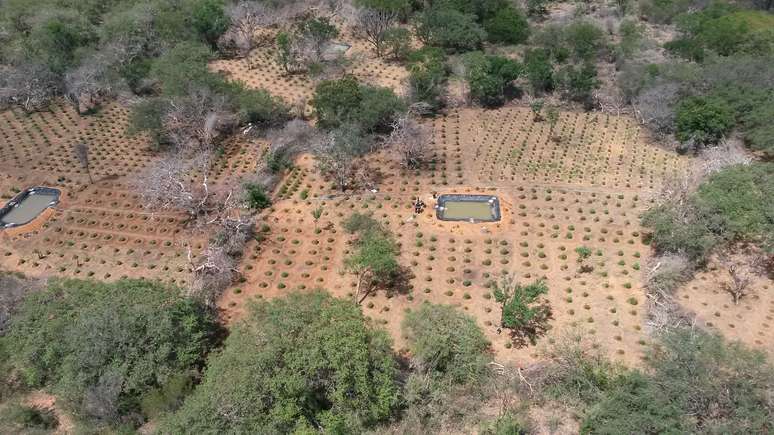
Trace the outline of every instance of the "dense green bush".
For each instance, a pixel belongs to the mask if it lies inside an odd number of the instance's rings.
[[[257,210],[263,210],[271,205],[271,200],[269,196],[261,185],[253,183],[248,183],[244,185],[245,191],[246,201],[250,209]]]
[[[396,383],[397,367],[390,349],[391,343],[386,333],[369,328],[358,307],[349,301],[337,300],[322,292],[308,294],[292,294],[285,298],[253,304],[244,322],[233,329],[221,352],[211,357],[202,382],[179,411],[162,423],[162,433],[215,432],[270,433],[312,433],[320,429],[330,433],[355,433],[391,417],[399,403],[399,389]]]
[[[679,17],[678,26],[681,31],[681,36],[666,44],[666,48],[686,58],[702,62],[707,56],[705,52],[710,51],[722,56],[740,55],[744,53],[756,55],[769,55],[774,53],[774,16],[766,12],[746,10],[742,11],[735,7],[722,2],[716,2],[705,9],[684,14]]]
[[[487,371],[487,365],[491,358],[488,354],[490,344],[472,317],[451,306],[425,303],[417,310],[407,313],[402,325],[418,375],[422,376],[426,375],[441,385],[447,386],[457,384],[476,383],[481,381]]]
[[[669,253],[684,254],[694,261],[700,263],[705,261],[710,251],[718,242],[717,238],[709,229],[696,208],[689,204],[685,209],[678,210],[675,204],[667,203],[651,209],[643,215],[642,224],[651,230],[650,240],[653,247],[658,253]]]
[[[735,124],[734,114],[729,106],[722,100],[718,98],[702,97],[689,97],[681,101],[677,108],[676,115],[676,137],[683,142],[691,142],[698,146],[717,144],[730,130]]]
[[[770,163],[756,163],[752,164],[732,166],[712,175],[685,204],[666,203],[652,209],[643,215],[643,225],[652,230],[652,244],[659,253],[683,253],[696,262],[701,263],[706,259],[711,249],[720,243],[739,241],[750,241],[770,250],[774,248],[774,225],[771,218],[774,214],[771,203],[768,199],[774,195],[774,166]]]
[[[538,338],[545,333],[549,327],[548,322],[552,315],[552,311],[548,303],[541,299],[548,291],[547,285],[542,281],[536,281],[527,285],[521,285],[513,281],[512,277],[504,277],[500,283],[494,282],[492,295],[501,306],[501,326],[510,330],[511,340],[520,348],[528,343],[535,345]]]
[[[468,83],[471,98],[484,106],[491,107],[502,105],[506,100],[507,92],[512,86],[512,82],[518,78],[522,71],[522,65],[515,61],[501,56],[487,55],[481,52],[473,52],[464,54],[463,61],[466,71],[466,79]]]
[[[672,329],[661,336],[660,342],[647,360],[648,372],[630,371],[617,378],[606,390],[601,399],[591,407],[582,424],[582,432],[604,434],[641,432],[650,433],[763,433],[771,431],[774,424],[774,406],[768,396],[774,384],[774,370],[761,352],[749,350],[739,343],[727,343],[719,336],[693,329]]]
[[[71,406],[90,417],[113,424],[141,423],[140,404],[145,394],[168,383],[177,376],[187,376],[197,368],[212,345],[216,330],[214,317],[198,303],[180,296],[179,291],[146,281],[125,280],[110,284],[75,280],[53,281],[46,290],[29,296],[13,319],[9,334],[2,338],[2,345],[7,351],[13,368],[19,371],[27,386],[49,386]]]
[[[597,77],[597,70],[595,64],[587,61],[580,65],[568,65],[560,69],[557,74],[557,81],[566,98],[575,101],[583,103],[587,109],[593,108],[593,91],[600,86],[600,82]]]
[[[425,47],[409,54],[408,61],[410,98],[412,103],[423,103],[427,105],[431,111],[436,111],[442,108],[445,103],[444,99],[446,92],[447,79],[449,71],[446,62],[446,57],[444,53],[441,49],[429,47]]]
[[[474,15],[466,14],[453,9],[448,9],[433,7],[419,14],[415,26],[416,34],[419,39],[427,45],[440,47],[450,52],[464,52],[478,49],[486,37],[486,33],[477,22]]]
[[[533,93],[538,94],[545,92],[549,92],[554,89],[555,84],[553,66],[551,60],[550,52],[546,49],[539,48],[535,49],[530,49],[525,52],[524,63],[525,74],[532,88]]]
[[[381,132],[388,131],[395,116],[405,109],[405,103],[388,88],[376,87],[359,83],[353,76],[348,76],[341,79],[324,81],[317,85],[311,104],[315,111],[320,126],[327,129],[336,128],[348,123],[358,125],[363,132]]]
[[[756,242],[770,249],[774,249],[774,204],[771,200],[774,196],[774,163],[754,163],[749,165],[739,165],[730,167],[713,175],[699,187],[696,196],[696,203],[705,219],[709,230],[728,241],[745,240]]]
[[[486,30],[489,41],[495,43],[520,44],[526,42],[529,36],[529,25],[526,18],[520,11],[513,7],[509,6],[497,11],[493,17],[484,22],[484,29]]]

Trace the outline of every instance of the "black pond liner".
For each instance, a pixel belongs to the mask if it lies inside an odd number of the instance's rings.
[[[496,196],[490,195],[449,194],[444,194],[437,197],[436,215],[439,220],[448,221],[462,221],[474,223],[479,222],[496,222],[501,220],[501,214],[499,200]],[[467,202],[490,203],[491,219],[464,218],[450,218],[444,217],[443,209],[448,201],[457,202]]]
[[[33,187],[18,194],[0,209],[0,229],[17,227],[27,224],[39,216],[45,210],[58,204],[61,193],[61,191],[57,189],[44,187]],[[54,195],[54,199],[49,204],[33,217],[24,222],[5,222],[3,218],[15,208],[23,202],[26,198],[32,194],[40,194]]]

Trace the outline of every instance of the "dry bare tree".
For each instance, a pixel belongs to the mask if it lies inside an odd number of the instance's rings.
[[[760,252],[747,251],[735,253],[729,249],[718,253],[717,257],[718,261],[728,273],[730,280],[722,284],[724,290],[732,296],[734,304],[738,304],[740,300],[748,296],[751,292],[750,285],[755,277],[760,274],[763,257]]]
[[[203,217],[210,223],[209,213],[213,211],[214,192],[209,187],[209,172],[213,156],[208,153],[202,153],[191,160],[178,155],[173,155],[161,160],[142,173],[135,184],[147,209],[164,211],[183,211],[193,220]]]
[[[18,105],[28,112],[38,111],[46,108],[54,97],[60,92],[60,78],[46,66],[41,64],[26,63],[15,67],[0,67],[0,107],[10,105]]]
[[[126,60],[129,54],[124,46],[118,43],[112,43],[89,55],[77,68],[68,72],[64,77],[65,95],[74,105],[81,114],[87,113],[92,110],[103,100],[112,96],[117,92],[120,81],[116,67],[122,65]]]
[[[383,46],[387,32],[393,25],[399,16],[398,11],[394,10],[367,8],[362,8],[358,11],[357,20],[357,27],[363,35],[367,42],[373,45],[375,52],[378,57],[382,57],[383,53]]]
[[[230,20],[231,26],[219,41],[218,45],[223,48],[233,45],[240,56],[245,56],[255,47],[256,41],[256,34],[260,28],[275,23],[274,18],[276,11],[270,9],[263,3],[255,1],[242,1],[227,6],[226,13]]]
[[[664,137],[674,132],[675,128],[675,107],[680,97],[680,88],[679,84],[675,83],[666,82],[647,89],[634,98],[633,105],[636,114],[642,123],[646,125],[659,136]]]
[[[392,131],[387,142],[397,153],[400,157],[402,165],[410,169],[415,169],[420,167],[426,163],[430,158],[430,139],[431,135],[426,126],[422,126],[412,117],[410,112],[408,112],[398,117],[392,122]]]
[[[74,152],[78,160],[82,167],[86,170],[89,180],[90,184],[93,184],[93,180],[90,169],[89,148],[87,144],[83,142],[79,142],[74,145]]]
[[[357,128],[352,126],[345,126],[331,132],[313,148],[318,168],[324,175],[332,179],[339,190],[343,191],[352,186],[358,177],[358,159],[366,145]]]
[[[238,123],[238,119],[229,106],[226,96],[213,94],[209,89],[196,89],[183,98],[170,101],[171,109],[164,115],[163,124],[167,139],[173,144],[178,152],[189,154],[196,154],[203,151],[207,152],[213,149],[216,142],[235,128]]]

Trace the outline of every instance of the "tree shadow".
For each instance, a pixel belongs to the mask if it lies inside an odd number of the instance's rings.
[[[546,334],[547,331],[551,329],[549,322],[553,319],[553,312],[548,302],[543,302],[538,309],[536,313],[532,318],[519,328],[509,330],[509,334],[514,348],[522,348],[528,345],[536,345],[538,339]]]

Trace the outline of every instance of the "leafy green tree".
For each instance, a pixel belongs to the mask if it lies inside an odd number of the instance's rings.
[[[581,65],[568,65],[562,68],[558,73],[558,80],[565,97],[573,101],[582,102],[589,110],[593,105],[593,91],[599,87],[600,83],[597,77],[597,70],[595,64],[586,62]]]
[[[592,406],[582,423],[581,433],[588,434],[659,433],[685,433],[687,430],[681,410],[664,395],[656,386],[652,379],[638,371],[633,371],[619,377],[606,395],[597,403]]]
[[[774,383],[774,369],[767,363],[763,354],[746,348],[739,343],[725,342],[721,337],[691,328],[675,328],[665,332],[654,350],[647,356],[647,372],[633,371],[624,372],[607,385],[597,402],[593,402],[582,423],[581,432],[590,434],[647,433],[722,433],[726,432],[765,433],[771,429],[774,406],[767,399],[767,391]]]
[[[679,209],[675,204],[667,203],[649,210],[642,216],[642,225],[652,230],[649,238],[654,249],[660,253],[669,253],[684,254],[696,263],[704,263],[710,251],[718,242],[718,238],[710,231],[693,204],[689,204],[687,209]]]
[[[244,187],[245,191],[246,201],[249,208],[255,210],[262,210],[270,206],[271,206],[271,199],[265,190],[263,186],[255,183],[246,183]]]
[[[2,338],[2,347],[7,350],[13,367],[20,372],[25,383],[33,387],[49,386],[72,406],[87,416],[113,424],[141,422],[140,401],[149,391],[164,385],[176,376],[187,375],[196,368],[212,345],[216,329],[214,317],[200,304],[180,296],[180,291],[147,281],[122,280],[111,284],[73,280],[51,282],[47,289],[29,296],[13,319],[9,334]]]
[[[411,50],[411,36],[408,29],[397,27],[386,30],[384,36],[384,43],[387,55],[396,60],[403,60],[407,57]]]
[[[683,142],[692,142],[699,146],[704,146],[718,143],[730,130],[735,124],[734,113],[726,103],[720,99],[708,97],[689,97],[682,100],[676,110],[677,138]]]
[[[222,351],[211,356],[201,383],[179,411],[161,423],[162,433],[220,432],[241,433],[358,433],[390,418],[400,405],[399,388],[396,382],[397,366],[391,351],[391,342],[385,332],[369,328],[360,309],[349,301],[335,299],[322,291],[307,294],[293,293],[284,298],[257,302],[252,305],[244,321],[232,330]]]
[[[394,117],[406,108],[404,104],[389,88],[375,87],[361,84],[352,76],[347,76],[342,79],[323,81],[316,88],[311,104],[314,108],[320,126],[327,129],[336,128],[348,123],[353,123],[365,132],[388,131]]]
[[[222,85],[223,91],[229,98],[239,119],[242,124],[246,124],[251,123],[263,127],[275,125],[287,120],[289,116],[289,110],[282,100],[273,96],[264,89],[250,89],[240,82],[229,82]]]
[[[524,346],[528,342],[533,345],[539,337],[545,333],[549,327],[548,322],[552,317],[551,309],[546,301],[541,301],[541,297],[548,292],[548,288],[542,280],[525,286],[515,283],[512,276],[504,276],[500,283],[493,282],[493,295],[496,301],[500,304],[502,309],[501,318],[501,326],[510,330],[512,339],[515,345]]]
[[[539,48],[535,49],[530,49],[525,52],[524,59],[524,68],[526,76],[534,93],[539,95],[544,92],[550,92],[554,87],[554,75],[553,66],[551,62],[550,52],[546,49]]]
[[[438,111],[444,106],[448,73],[448,69],[446,63],[446,56],[441,49],[429,47],[425,47],[409,54],[408,60],[410,98],[412,102],[417,103],[418,102],[426,104],[431,111]]]
[[[223,82],[209,70],[207,64],[214,56],[210,48],[203,44],[196,42],[182,42],[167,51],[153,62],[150,73],[161,85],[162,93],[171,96],[181,96],[187,94],[189,90],[201,87],[209,88]]]
[[[495,107],[503,104],[506,98],[506,91],[511,87],[511,83],[518,78],[522,70],[522,66],[517,62],[501,56],[487,55],[481,52],[471,52],[464,55],[463,60],[466,70],[466,77],[472,99],[488,107]]]
[[[75,11],[66,9],[53,8],[47,15],[42,15],[40,20],[25,31],[29,33],[25,40],[25,49],[27,55],[42,62],[52,71],[58,74],[63,74],[78,61],[77,50],[96,41],[96,34],[93,26]]]
[[[389,233],[371,218],[363,215],[354,214],[345,225],[345,229],[354,229],[357,234],[357,239],[355,243],[355,251],[344,260],[345,266],[347,270],[357,275],[358,279],[356,289],[355,299],[359,305],[375,289],[381,285],[389,285],[401,271],[397,258],[399,251],[397,246]]]
[[[748,165],[738,165],[727,168],[714,174],[700,186],[696,194],[696,204],[705,220],[710,231],[729,241],[751,241],[774,250],[774,205],[771,200],[774,194],[774,163],[755,163]]]
[[[466,14],[453,9],[448,9],[437,7],[432,7],[419,14],[415,26],[417,37],[425,44],[442,48],[451,53],[469,51],[478,49],[486,37],[486,33],[477,22],[474,15]]]
[[[331,40],[339,35],[338,29],[332,24],[328,18],[324,17],[312,17],[304,20],[298,24],[295,31],[298,36],[302,38],[306,38],[311,42],[317,58],[321,57],[325,45]]]
[[[218,39],[228,28],[230,24],[230,20],[226,15],[224,8],[224,0],[191,0],[186,6],[192,18],[191,23],[193,27],[207,44],[216,49]]]
[[[493,17],[484,22],[484,28],[487,33],[489,41],[495,43],[520,44],[526,42],[529,36],[529,25],[526,18],[521,12],[512,6],[508,6],[496,12]]]
[[[407,313],[402,323],[402,329],[406,337],[415,367],[419,374],[428,376],[436,382],[438,386],[446,386],[481,382],[484,377],[491,358],[488,354],[490,344],[472,317],[451,306],[425,303],[418,309]]]
[[[315,111],[319,125],[323,128],[333,128],[338,126],[345,122],[353,119],[356,112],[359,108],[362,100],[362,88],[356,78],[352,76],[347,76],[338,80],[331,80],[323,81],[317,85],[311,104]]]
[[[527,15],[531,17],[538,18],[543,18],[548,12],[548,6],[552,0],[527,0],[526,5]]]
[[[575,59],[582,61],[593,61],[602,50],[606,47],[605,34],[603,30],[590,22],[580,20],[572,22],[563,29],[564,36],[563,40],[571,47],[571,51]]]

